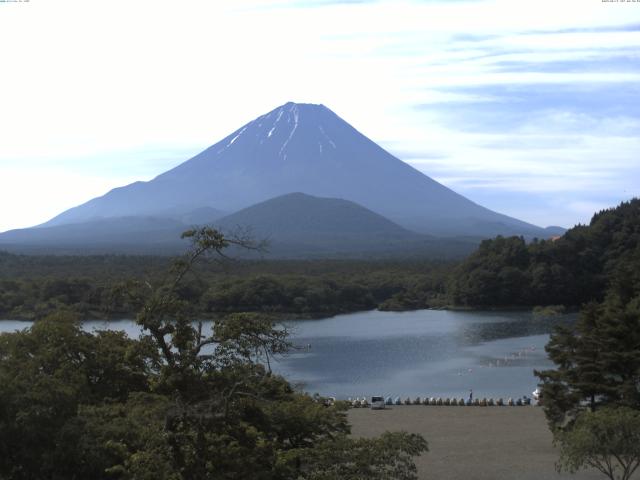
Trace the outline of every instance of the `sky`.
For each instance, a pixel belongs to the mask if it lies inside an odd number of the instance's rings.
[[[109,0],[0,0],[0,231],[38,224],[75,205],[137,180],[149,180],[184,161],[256,117],[288,101],[322,103],[400,159],[447,186],[488,208],[543,226],[585,224],[596,211],[640,195],[640,1],[564,0],[348,0],[263,0]]]

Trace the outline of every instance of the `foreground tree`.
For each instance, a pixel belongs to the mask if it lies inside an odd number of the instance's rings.
[[[390,480],[416,478],[416,467],[412,458],[428,450],[426,441],[419,435],[402,432],[387,432],[375,439],[353,439],[342,437],[332,441],[326,441],[320,444],[314,449],[305,453],[306,457],[304,467],[300,473],[299,480]]]
[[[574,472],[581,468],[594,467],[612,480],[628,480],[640,464],[640,283],[632,262],[620,267],[612,277],[608,294],[603,304],[588,304],[583,310],[574,329],[563,328],[554,333],[546,349],[558,368],[536,373],[542,381],[542,401],[556,444],[560,446],[561,455],[557,469]]]
[[[559,471],[567,471],[574,473],[580,469],[590,467],[597,469],[611,480],[629,480],[640,465],[640,411],[622,407],[617,409],[609,408],[604,408],[595,412],[586,411],[580,414],[572,428],[557,435],[556,442],[560,448],[560,459],[557,465]]]
[[[140,341],[112,332],[85,333],[77,321],[60,316],[37,323],[29,330],[0,337],[0,478],[13,480],[102,479],[196,480],[205,479],[324,479],[341,478],[416,479],[416,472],[412,457],[428,450],[422,436],[399,433],[362,441],[350,438],[345,403],[330,407],[294,389],[284,379],[270,372],[270,358],[289,349],[286,330],[275,325],[269,318],[254,314],[236,314],[216,319],[209,329],[193,319],[191,307],[179,290],[199,258],[211,253],[220,255],[231,244],[253,248],[245,239],[229,239],[214,230],[205,228],[184,233],[193,243],[188,253],[176,262],[168,277],[158,284],[132,283],[121,291],[139,310],[137,320],[145,333]]]
[[[556,369],[536,372],[542,382],[542,395],[545,412],[553,429],[570,424],[579,413],[586,409],[594,411],[601,406],[625,406],[640,410],[640,296],[629,298],[612,291],[603,304],[590,304],[584,308],[574,329],[566,328],[557,329],[546,348],[550,358],[556,365]]]
[[[122,332],[99,332],[94,335],[83,331],[76,318],[67,314],[58,314],[49,317],[25,331],[0,335],[0,478],[16,479],[65,478],[91,478],[91,472],[79,467],[81,460],[73,449],[77,444],[74,439],[79,427],[79,413],[84,405],[125,402],[133,392],[149,392],[157,358],[150,342],[130,340]]]

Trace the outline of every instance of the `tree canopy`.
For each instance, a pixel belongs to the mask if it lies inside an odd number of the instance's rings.
[[[556,368],[537,373],[541,380],[544,406],[548,418],[554,428],[569,424],[586,408],[593,411],[603,406],[620,406],[640,409],[640,277],[638,273],[640,264],[640,201],[635,200],[614,210],[594,216],[593,244],[584,246],[586,251],[601,250],[603,270],[606,274],[606,287],[603,301],[586,303],[574,328],[560,328],[552,335],[546,349]]]
[[[594,412],[587,412],[580,415],[575,424],[570,430],[563,432],[556,437],[561,453],[557,466],[560,471],[565,470],[573,473],[582,468],[590,467],[598,470],[611,480],[629,480],[640,465],[640,411],[624,407],[622,408],[607,408]]]
[[[634,200],[615,209],[595,215],[590,228],[579,229],[579,236],[584,242],[574,253],[578,253],[574,265],[584,264],[579,270],[581,279],[573,286],[583,288],[597,299],[584,305],[574,328],[560,327],[552,334],[546,350],[556,368],[536,372],[541,381],[541,395],[542,403],[556,442],[560,446],[561,454],[558,468],[573,472],[583,467],[594,467],[612,480],[620,479],[628,480],[640,464],[640,345],[640,278],[638,274],[640,263],[640,201]]]
[[[367,260],[297,260],[259,261],[201,258],[194,268],[195,274],[183,279],[177,294],[192,305],[200,318],[210,318],[222,313],[259,312],[282,316],[319,317],[377,308],[405,310],[443,304],[444,285],[451,263],[437,261]],[[132,282],[158,283],[163,280],[170,263],[166,258],[110,255],[98,256],[32,256],[0,253],[0,318],[19,319],[39,319],[62,308],[74,312],[86,319],[117,318],[133,318],[137,312],[137,306],[129,302],[130,298],[122,295],[122,285]]]
[[[261,313],[238,313],[218,318],[207,332],[202,323],[194,322],[190,303],[179,292],[198,260],[210,253],[219,253],[231,242],[213,230],[205,228],[185,234],[193,241],[193,248],[177,261],[163,281],[156,284],[140,282],[130,284],[125,293],[139,309],[137,320],[145,332],[140,339],[130,339],[120,332],[85,332],[75,316],[66,312],[47,317],[22,332],[0,335],[0,465],[0,478],[11,480],[69,479],[155,479],[180,480],[253,478],[258,479],[416,479],[416,470],[412,458],[428,450],[425,440],[417,435],[399,432],[372,439],[350,438],[345,404],[338,402],[332,407],[292,388],[285,379],[270,372],[268,359],[288,349],[287,332]]]
[[[542,398],[547,416],[554,428],[571,422],[585,407],[593,411],[604,405],[625,406],[640,410],[640,296],[625,300],[612,291],[606,301],[601,304],[590,304],[583,309],[575,328],[560,328],[553,334],[546,348],[550,359],[556,364],[556,368],[537,373],[542,382]]]
[[[629,289],[639,283],[640,259],[640,199],[634,199],[618,206],[595,214],[588,226],[579,225],[569,230],[561,237],[549,240],[535,240],[528,243],[521,237],[498,238],[483,241],[478,249],[456,268],[449,280],[448,293],[452,304],[476,306],[512,306],[551,305],[562,304],[576,307],[592,301],[602,302],[608,288],[615,282],[625,283]]]

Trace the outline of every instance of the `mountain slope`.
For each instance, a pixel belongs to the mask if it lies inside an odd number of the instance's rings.
[[[302,192],[314,196],[340,198],[353,201],[410,229],[437,235],[472,235],[520,234],[530,236],[547,236],[543,229],[481,207],[428,177],[390,154],[363,135],[323,105],[288,103],[249,123],[189,160],[148,182],[138,182],[111,191],[105,195],[64,212],[45,224],[49,226],[80,222],[99,217],[116,217],[142,215],[167,216],[167,211],[188,211],[203,207],[210,207],[224,211],[235,211],[265,200],[292,192]]]
[[[120,217],[91,220],[84,222],[46,227],[13,230],[0,234],[0,248],[13,251],[27,252],[84,253],[121,252],[132,253],[173,253],[185,248],[187,244],[180,240],[181,233],[187,229],[186,225],[178,220],[141,216],[135,217]]]

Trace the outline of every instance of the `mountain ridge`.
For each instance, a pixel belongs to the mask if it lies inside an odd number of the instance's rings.
[[[256,241],[268,240],[268,251],[248,252],[232,248],[232,255],[248,258],[268,257],[273,258],[362,258],[436,256],[440,258],[459,257],[471,252],[478,243],[478,239],[455,240],[434,238],[409,231],[380,215],[353,202],[341,199],[316,197],[295,192],[261,202],[209,223],[231,237],[238,233],[245,237],[249,234]],[[184,230],[200,226],[183,220],[144,216],[132,217],[99,218],[85,222],[11,231],[0,236],[0,247],[8,250],[29,253],[45,252],[50,253],[133,253],[174,254],[183,251],[187,243],[179,237]]]
[[[440,236],[463,235],[493,236],[497,234],[509,235],[546,236],[544,229],[487,209],[465,198],[398,159],[366,137],[324,105],[304,104],[289,102],[249,122],[190,159],[147,182],[136,182],[113,190],[102,196],[61,213],[43,225],[48,226],[77,222],[97,217],[112,217],[128,215],[149,215],[165,217],[167,210],[186,211],[204,207],[230,212],[291,192],[301,192],[318,197],[337,198],[353,201],[409,229]]]

